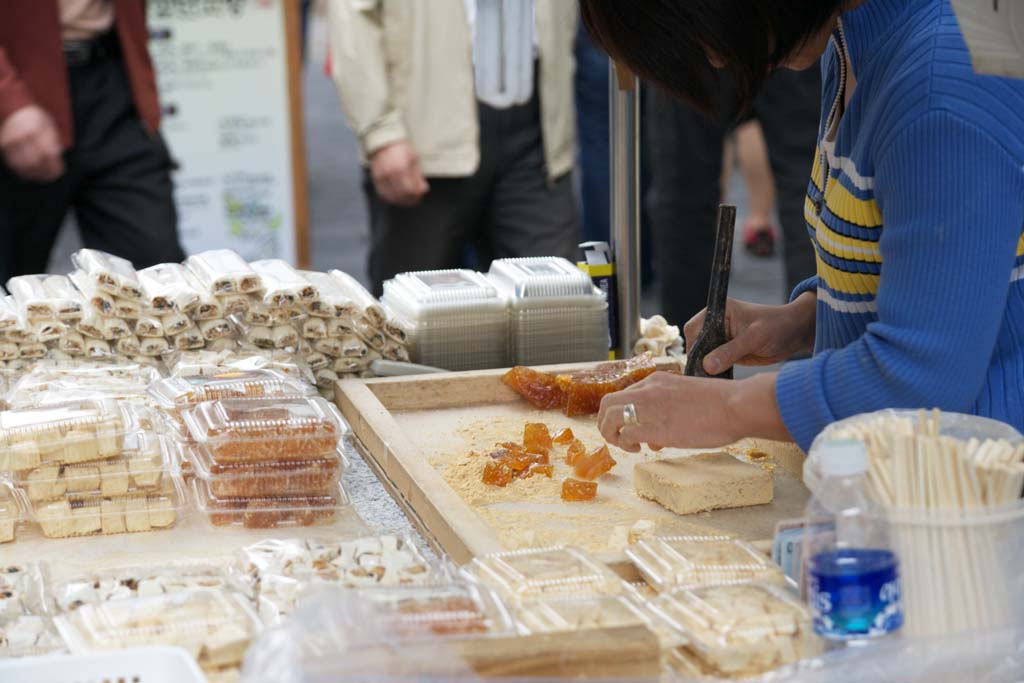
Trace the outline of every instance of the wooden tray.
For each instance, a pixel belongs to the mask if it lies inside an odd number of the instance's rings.
[[[518,481],[507,489],[488,488],[486,500],[471,491],[458,492],[445,477],[473,451],[485,451],[499,441],[520,441],[524,422],[541,421],[558,430],[567,425],[591,448],[602,443],[593,417],[567,418],[557,411],[537,411],[501,382],[502,369],[387,379],[341,381],[336,389],[337,402],[372,467],[424,536],[460,564],[482,554],[523,547],[567,544],[588,550],[629,578],[637,575],[620,548],[608,543],[618,527],[631,527],[638,519],[655,521],[658,534],[724,533],[755,542],[770,541],[779,520],[801,517],[809,494],[799,479],[803,456],[794,444],[744,441],[727,449],[738,455],[757,449],[768,453],[775,468],[775,501],[768,505],[679,516],[654,503],[639,499],[632,490],[632,469],[637,462],[700,452],[667,450],[657,455],[649,452],[635,455],[612,449],[619,466],[600,480],[599,499],[591,503],[564,503],[553,493],[542,499],[521,500],[515,488],[533,485],[534,480]],[[555,488],[568,472],[562,471],[551,481],[534,485]],[[587,366],[574,365],[548,369],[577,369]],[[562,460],[555,452],[552,461]]]

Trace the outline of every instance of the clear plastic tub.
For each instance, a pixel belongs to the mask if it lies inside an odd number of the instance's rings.
[[[271,370],[243,370],[239,371],[224,371],[216,374],[168,377],[153,384],[149,389],[149,393],[163,409],[177,410],[203,402],[226,399],[289,397],[312,395],[312,389],[307,385]]]
[[[71,613],[56,619],[58,628],[74,652],[79,653],[100,650],[112,650],[151,645],[170,645],[184,648],[206,669],[239,665],[251,640],[260,630],[259,622],[246,601],[240,595],[216,590],[191,590],[156,596],[85,605]]]
[[[50,593],[59,612],[70,613],[86,605],[98,605],[109,602],[139,598],[151,598],[167,594],[199,589],[230,591],[231,584],[223,568],[218,565],[197,563],[182,563],[174,565],[126,567],[105,570],[60,581],[52,586]]]
[[[253,348],[242,350],[223,350],[219,351],[208,349],[199,351],[175,353],[164,359],[169,373],[173,377],[206,376],[216,375],[227,372],[244,372],[260,370],[272,370],[296,381],[311,384],[314,379],[307,364],[294,354],[283,351],[265,351]]]
[[[20,506],[8,486],[0,480],[0,544],[12,542],[16,539],[19,525],[23,516]],[[3,598],[0,596],[0,613],[3,613]],[[0,586],[2,586],[2,578],[0,578]]]
[[[67,646],[49,617],[31,614],[7,615],[0,614],[0,659],[39,656],[67,651]]]
[[[686,636],[689,643],[687,649],[715,674],[732,677],[755,676],[821,654],[822,644],[813,633],[810,615],[806,607],[786,592],[775,586],[756,583],[733,584],[676,590],[662,595],[651,606]]]
[[[113,398],[130,395],[144,396],[148,386],[161,378],[159,372],[153,367],[130,361],[115,361],[82,360],[60,361],[51,359],[37,363],[14,383],[7,395],[8,403],[14,407],[32,407],[74,400],[60,397],[70,395],[81,397],[88,393],[97,398]]]
[[[110,535],[163,530],[175,527],[183,507],[182,497],[173,481],[169,479],[170,485],[159,491],[118,496],[80,497],[69,493],[61,499],[38,503],[31,506],[30,515],[47,538],[66,538],[99,535]]]
[[[57,320],[80,319],[83,313],[83,299],[68,277],[63,275],[43,275],[18,276],[10,279],[6,284],[18,307],[27,318]]]
[[[649,619],[632,599],[621,596],[597,596],[578,598],[549,598],[528,602],[513,611],[513,615],[521,632],[525,635],[599,629],[647,626]]]
[[[343,456],[339,453],[310,460],[231,463],[221,464],[201,445],[185,447],[192,473],[208,485],[211,495],[219,499],[273,496],[328,496],[332,495],[345,468]]]
[[[647,581],[661,591],[680,586],[692,587],[725,581],[754,579],[781,584],[785,584],[785,577],[781,570],[750,545],[742,541],[723,536],[675,536],[643,539],[625,552]]]
[[[325,400],[318,398],[283,398],[279,399],[233,399],[203,403],[183,412],[192,439],[206,447],[220,464],[268,461],[290,461],[307,460],[334,453],[337,449],[343,432],[343,422],[336,409]]]
[[[468,576],[495,589],[506,599],[515,602],[560,595],[590,596],[605,595],[622,595],[628,591],[625,582],[609,568],[582,551],[567,546],[542,549],[531,549],[492,554],[476,558],[464,569]]]
[[[197,478],[192,481],[196,505],[207,517],[212,526],[241,526],[251,529],[270,529],[286,527],[306,527],[332,524],[340,512],[349,506],[349,498],[340,483],[328,495],[219,497],[213,494],[207,481]]]
[[[492,262],[488,275],[491,280],[507,290],[513,306],[523,304],[530,300],[560,298],[578,298],[589,302],[596,297],[603,299],[603,295],[595,295],[595,289],[589,276],[566,259],[555,257],[529,257],[496,260]]]
[[[225,249],[207,251],[191,256],[185,262],[186,267],[206,290],[216,295],[224,295],[237,293],[248,294],[257,292],[263,289],[263,283],[259,276],[242,257],[233,251]]]
[[[44,609],[44,591],[45,579],[41,566],[35,563],[17,564],[0,565],[0,618],[6,617],[39,613]]]
[[[45,464],[68,465],[119,456],[124,450],[125,436],[141,430],[140,413],[135,406],[109,399],[79,401],[54,406],[6,411],[0,414],[0,470],[22,471],[39,467]]]
[[[14,473],[10,480],[32,504],[61,499],[67,496],[86,498],[112,497],[163,491],[170,487],[169,474],[169,455],[163,438],[143,432],[126,435],[123,453],[113,458],[71,465],[47,465]]]
[[[72,262],[88,279],[98,289],[113,295],[135,301],[144,301],[144,293],[133,266],[128,260],[93,249],[82,249],[72,254]]]

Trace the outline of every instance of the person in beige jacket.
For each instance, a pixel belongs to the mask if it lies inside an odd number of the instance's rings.
[[[459,267],[469,243],[476,247],[483,268],[493,258],[546,255],[575,258],[579,231],[571,173],[575,163],[574,43],[577,18],[574,0],[328,0],[333,76],[348,123],[357,136],[367,169],[365,188],[369,204],[372,242],[369,269],[377,295],[385,280],[401,272]]]

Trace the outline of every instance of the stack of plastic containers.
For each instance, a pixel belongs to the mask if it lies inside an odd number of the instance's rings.
[[[337,411],[323,399],[296,396],[280,398],[240,398],[209,401],[184,411],[183,416],[192,442],[187,455],[194,478],[192,483],[198,506],[215,526],[235,525],[261,529],[285,526],[307,526],[330,523],[349,501],[339,481],[345,462],[339,450],[344,425]]]
[[[509,359],[507,336],[507,316],[505,302],[495,286],[481,274],[468,270],[445,270],[402,274],[385,283],[383,302],[399,321],[406,333],[413,362],[455,371],[493,368],[507,366]]]
[[[514,363],[518,365],[535,365],[606,360],[608,356],[608,306],[604,294],[594,286],[588,276],[566,259],[552,257],[495,260],[492,264],[488,276],[507,301],[510,323],[510,340]]]
[[[674,588],[721,584],[755,580],[785,585],[786,579],[780,568],[772,563],[749,544],[739,540],[721,536],[674,536],[642,539],[634,546],[627,550],[627,554],[638,568],[646,581],[660,591],[666,591]]]

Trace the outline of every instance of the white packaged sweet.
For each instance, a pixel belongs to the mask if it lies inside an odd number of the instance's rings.
[[[387,318],[386,312],[380,302],[369,293],[355,278],[340,270],[330,270],[329,275],[337,284],[348,298],[352,300],[360,310],[361,314],[367,316],[373,325],[381,326]]]
[[[20,354],[20,350],[17,344],[12,342],[0,342],[0,361],[5,361],[18,359]]]
[[[203,285],[193,273],[189,270],[187,277],[190,284],[199,294],[200,298],[198,304],[190,314],[197,320],[205,320],[219,318],[223,318],[225,314],[224,310],[218,298]]]
[[[224,316],[239,315],[244,316],[254,303],[258,303],[254,299],[255,295],[250,295],[238,293],[231,293],[218,296],[218,298],[223,309]]]
[[[13,302],[13,297],[9,296],[2,296],[2,291],[0,291],[0,332],[16,326],[19,322],[19,317],[16,306]]]
[[[65,642],[56,631],[50,618],[42,615],[31,614],[25,615],[0,616],[0,659],[6,658],[39,656],[66,652]]]
[[[77,270],[71,273],[69,277],[80,292],[87,304],[96,313],[102,316],[115,316],[115,303],[116,295],[100,289],[84,272]],[[90,312],[86,309],[82,314],[88,316]]]
[[[19,358],[32,360],[44,358],[48,352],[45,344],[36,342],[38,343],[25,343],[19,344]]]
[[[38,343],[44,343],[58,339],[68,331],[68,326],[59,321],[51,319],[29,319],[29,328]]]
[[[149,598],[196,589],[230,590],[230,585],[222,568],[218,565],[187,562],[162,566],[141,566],[112,569],[61,581],[54,585],[51,592],[58,609],[64,613],[70,613],[85,605],[92,605],[136,598]]]
[[[146,338],[140,340],[140,354],[149,357],[159,357],[171,349],[166,339],[162,338]]]
[[[92,249],[81,249],[72,255],[72,260],[77,269],[81,270],[98,289],[116,296],[136,301],[144,300],[144,294],[134,268],[130,262],[125,259]]]
[[[141,346],[140,339],[132,334],[117,339],[115,345],[115,349],[117,353],[127,356],[139,355],[141,351]]]
[[[44,579],[42,566],[34,563],[0,565],[0,617],[6,617],[31,614],[40,612],[43,607],[44,593]]]
[[[121,298],[114,298],[114,315],[123,319],[134,320],[142,316],[144,310],[143,305],[139,302]]]
[[[261,278],[265,290],[263,301],[267,306],[284,307],[291,307],[301,303],[309,303],[319,299],[319,290],[288,263],[280,259],[268,259],[253,262],[249,265]]]
[[[207,341],[213,341],[217,339],[228,337],[232,335],[233,331],[231,324],[226,319],[214,319],[210,320],[200,321],[197,324],[202,335]]]
[[[194,326],[189,316],[179,311],[173,311],[164,314],[160,320],[165,335],[170,336],[174,336]],[[146,335],[150,337],[156,335]]]
[[[307,309],[310,315],[323,318],[353,318],[361,314],[362,310],[357,303],[353,301],[344,288],[336,280],[326,273],[311,271],[301,271],[300,274],[314,287],[318,290],[318,299],[307,303]]]
[[[185,265],[206,289],[217,296],[236,293],[249,294],[263,289],[262,280],[243,258],[233,251],[225,249],[207,251],[191,256],[186,260]]]
[[[135,323],[135,334],[140,337],[164,337],[165,333],[162,320],[157,315],[151,316],[141,316]]]
[[[111,348],[107,341],[90,337],[85,339],[85,354],[90,358],[103,358],[111,355]]]
[[[200,303],[200,294],[189,280],[186,268],[179,263],[168,263],[154,266],[138,271],[138,278],[145,292],[147,304],[157,312],[166,312],[174,310],[186,313],[192,312]]]
[[[366,342],[366,344],[374,349],[379,351],[384,349],[386,342],[383,332],[367,317],[360,317],[354,321],[356,332],[359,337]]]
[[[10,279],[7,284],[7,288],[19,308],[28,318],[62,320],[80,318],[83,311],[83,300],[69,278],[63,275],[44,275],[18,276]]]
[[[182,332],[173,337],[174,348],[181,351],[190,351],[205,348],[207,341],[200,329],[193,327]]]

